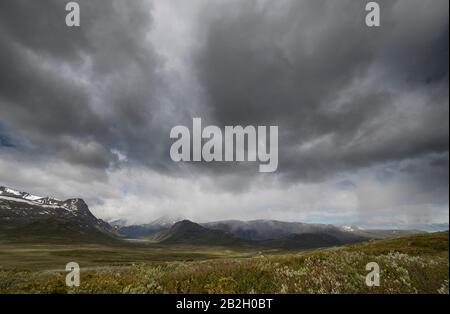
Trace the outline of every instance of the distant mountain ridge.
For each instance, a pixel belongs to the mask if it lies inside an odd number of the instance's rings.
[[[167,230],[154,234],[150,239],[162,244],[185,244],[194,245],[217,246],[249,246],[264,249],[308,249],[333,246],[345,243],[362,241],[367,239],[361,238],[353,239],[353,241],[341,241],[333,236],[325,234],[290,234],[282,238],[266,240],[250,240],[241,238],[229,232],[217,229],[213,229],[207,228],[201,225],[188,220],[184,220],[176,223]]]
[[[390,237],[420,233],[420,231],[414,230],[365,230],[354,227],[339,227],[327,224],[314,224],[295,222],[287,222],[272,220],[254,220],[250,221],[230,220],[202,223],[196,224],[207,229],[221,231],[239,238],[241,243],[264,245],[268,245],[293,246],[303,247],[299,240],[302,238],[296,235],[306,235],[303,238],[309,237],[307,242],[311,242],[311,235],[321,239],[322,244],[334,243],[334,244],[359,242],[371,239],[380,239]],[[170,223],[162,225],[155,222],[148,224],[120,227],[116,230],[125,237],[132,238],[150,239],[156,241],[161,241],[161,234],[167,234],[172,225]]]
[[[206,227],[226,231],[236,235],[247,240],[261,241],[285,238],[293,234],[325,234],[334,237],[339,241],[344,242],[356,242],[366,239],[366,237],[333,225],[321,224],[311,224],[295,222],[286,222],[274,220],[253,220],[249,221],[231,220],[227,220],[223,221],[213,222],[202,224]]]

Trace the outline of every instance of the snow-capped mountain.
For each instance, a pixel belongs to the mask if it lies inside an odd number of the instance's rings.
[[[124,236],[131,238],[147,237],[152,235],[163,230],[165,230],[171,227],[176,223],[186,219],[180,216],[175,216],[165,215],[151,222],[146,224],[136,225],[129,225],[119,226],[115,227],[118,232]]]
[[[93,214],[89,210],[83,199],[69,199],[64,201],[48,197],[41,197],[9,188],[5,187],[0,187],[0,201],[1,217],[5,218],[9,217],[10,219],[15,218],[51,216],[55,216],[59,217],[64,216],[72,216],[83,217],[93,221],[97,220]]]
[[[14,234],[18,237],[25,235],[30,235],[29,231],[34,230],[38,232],[34,236],[38,237],[44,235],[48,235],[49,232],[56,236],[60,233],[73,233],[74,236],[86,235],[95,233],[110,234],[112,230],[111,226],[100,219],[97,219],[90,211],[87,205],[82,199],[78,198],[68,199],[64,201],[49,197],[41,197],[2,186],[0,189],[0,234],[5,233]]]
[[[165,215],[151,222],[150,225],[157,226],[166,227],[170,227],[176,223],[180,221],[185,220],[185,218],[181,216],[177,216]]]

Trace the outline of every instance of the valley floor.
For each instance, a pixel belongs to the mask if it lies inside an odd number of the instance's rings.
[[[250,248],[237,248],[131,244],[115,245],[53,245],[0,243],[0,293],[445,293],[449,293],[448,232],[442,232],[371,241],[339,247],[298,252],[260,251]],[[81,269],[81,285],[77,288],[66,288],[64,266],[71,261],[79,262]],[[371,261],[380,265],[380,287],[369,287],[365,285],[366,265]]]

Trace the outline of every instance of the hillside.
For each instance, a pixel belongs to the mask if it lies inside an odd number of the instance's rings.
[[[311,234],[305,233],[303,234],[295,234],[289,235],[283,238],[260,241],[256,242],[262,246],[270,247],[280,249],[288,249],[286,250],[294,249],[298,250],[305,249],[310,249],[328,247],[344,244],[335,237],[327,234]]]
[[[209,229],[188,220],[184,220],[176,223],[168,230],[155,235],[152,239],[163,244],[179,244],[184,243],[184,244],[207,245],[217,246],[226,245],[236,245],[244,243],[241,239],[229,233],[219,230]]]
[[[4,187],[0,187],[0,234],[2,241],[21,242],[60,242],[87,241],[91,242],[102,241],[111,241],[115,240],[117,236],[111,226],[102,220],[95,217],[90,211],[86,203],[81,199],[69,199],[63,201],[48,197],[40,197],[8,188]]]

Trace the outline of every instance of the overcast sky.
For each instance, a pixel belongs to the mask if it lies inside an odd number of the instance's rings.
[[[381,1],[381,28],[368,28],[365,24],[365,1],[277,0],[132,0],[80,0],[82,26],[75,28],[65,27],[65,0],[1,0],[0,5],[0,184],[39,195],[64,198],[82,197],[98,217],[105,219],[126,218],[131,224],[148,222],[164,214],[179,215],[198,221],[257,218],[344,224],[403,225],[449,222],[449,43],[449,0],[411,0]],[[258,173],[258,163],[175,163],[170,158],[170,128],[180,124],[191,126],[193,117],[201,117],[204,124],[227,125],[277,125],[279,129],[279,166],[275,173]]]

